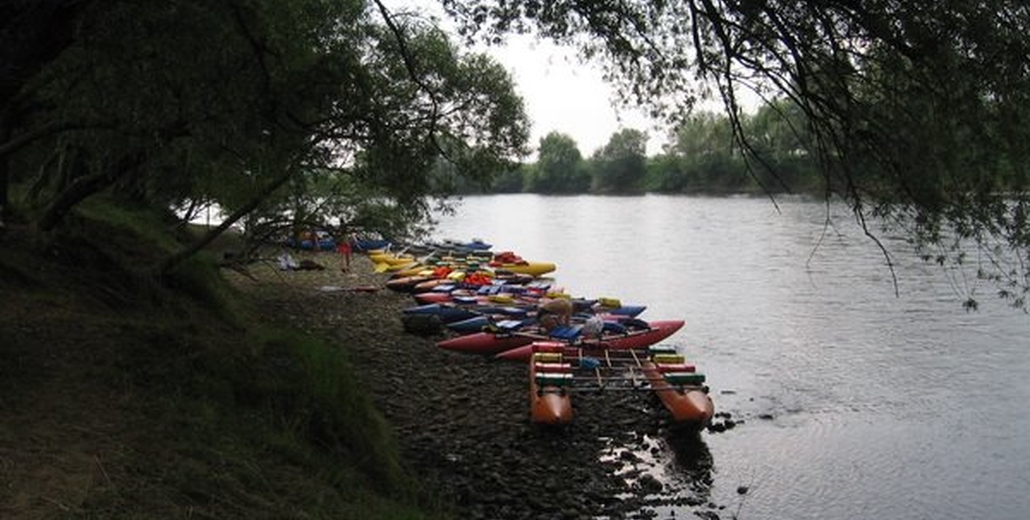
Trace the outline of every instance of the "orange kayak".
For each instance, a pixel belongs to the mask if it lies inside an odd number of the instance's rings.
[[[569,423],[573,417],[570,393],[568,387],[572,382],[573,375],[571,365],[562,361],[560,353],[537,352],[529,362],[530,398],[531,420],[535,423],[552,425]]]
[[[664,370],[661,365],[649,360],[641,363],[641,368],[651,387],[677,423],[692,424],[702,427],[709,425],[714,414],[714,403],[703,386],[704,376],[693,372],[693,367],[686,365],[668,365],[675,368],[676,372]]]

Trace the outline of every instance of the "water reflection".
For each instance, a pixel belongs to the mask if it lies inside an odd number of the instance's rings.
[[[662,437],[664,444],[662,452],[666,455],[672,455],[665,457],[669,472],[674,477],[687,483],[697,493],[707,499],[711,489],[712,481],[713,457],[706,444],[698,432],[689,429],[669,428]]]

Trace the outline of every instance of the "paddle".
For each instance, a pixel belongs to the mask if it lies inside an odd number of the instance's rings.
[[[423,264],[435,256],[439,253],[439,250],[433,249],[426,255],[417,259],[416,262],[420,264]]]

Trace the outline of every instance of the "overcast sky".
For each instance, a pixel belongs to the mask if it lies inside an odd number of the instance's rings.
[[[489,53],[512,74],[518,92],[524,99],[526,111],[532,124],[530,144],[534,152],[542,137],[553,131],[567,134],[575,140],[583,157],[589,157],[597,149],[603,147],[614,133],[626,128],[641,130],[649,135],[648,154],[652,155],[660,152],[668,137],[668,129],[658,127],[639,110],[617,109],[611,89],[603,80],[599,68],[579,64],[575,49],[561,47],[546,41],[537,41],[533,36],[508,36],[508,44],[501,47],[492,46],[464,50]],[[435,16],[445,28],[449,24],[437,0],[383,0],[394,13],[412,9],[421,15]],[[722,111],[722,104],[712,103],[700,107],[714,111]]]
[[[510,71],[525,102],[525,107],[532,124],[531,144],[535,149],[542,137],[553,131],[570,135],[576,142],[585,158],[607,143],[612,134],[624,128],[632,128],[646,132],[650,138],[648,153],[658,153],[666,139],[666,132],[662,129],[656,130],[653,123],[640,111],[619,109],[613,101],[612,90],[602,79],[599,69],[579,64],[574,50],[557,46],[549,42],[537,41],[529,36],[511,37],[507,46],[484,49]]]

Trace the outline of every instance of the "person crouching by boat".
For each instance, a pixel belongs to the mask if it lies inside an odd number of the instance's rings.
[[[541,327],[545,332],[549,332],[559,326],[566,326],[570,324],[573,311],[573,305],[569,300],[562,298],[557,298],[548,301],[540,305],[537,310],[537,319]]]

